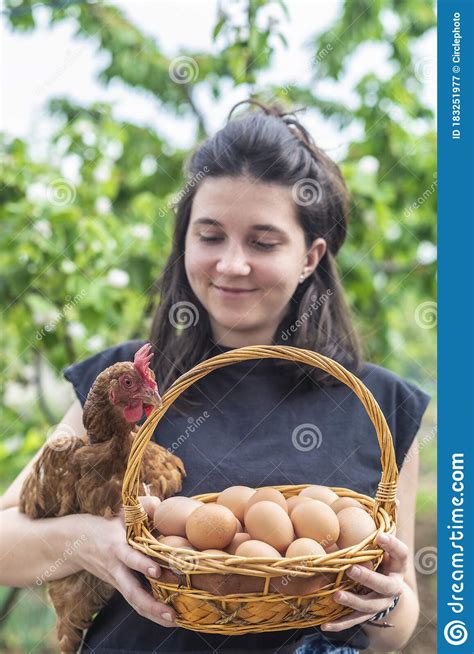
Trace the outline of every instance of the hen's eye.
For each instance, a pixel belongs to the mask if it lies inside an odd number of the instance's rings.
[[[130,378],[125,378],[124,381],[124,385],[127,387],[131,387],[132,385],[132,380],[131,382]]]

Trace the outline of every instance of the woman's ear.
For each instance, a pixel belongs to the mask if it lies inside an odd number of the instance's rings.
[[[324,238],[318,236],[313,242],[306,254],[306,255],[303,273],[307,276],[313,273],[322,258],[327,250],[327,243]]]

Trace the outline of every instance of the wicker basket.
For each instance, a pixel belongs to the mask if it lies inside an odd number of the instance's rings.
[[[373,542],[378,532],[393,533],[396,527],[396,505],[395,501],[398,473],[392,439],[388,426],[379,406],[371,393],[360,380],[335,361],[317,353],[289,346],[250,346],[233,350],[201,362],[176,380],[163,396],[163,406],[152,413],[140,429],[133,443],[123,484],[122,498],[124,507],[127,541],[132,547],[156,559],[161,566],[178,574],[179,583],[171,583],[169,574],[163,579],[148,578],[156,599],[170,605],[176,610],[178,626],[196,631],[232,635],[310,627],[334,620],[353,611],[331,599],[337,589],[347,589],[362,593],[369,591],[343,574],[352,564],[370,562],[375,570],[383,559],[383,550]],[[381,452],[382,473],[375,499],[345,488],[331,487],[339,496],[356,498],[374,518],[377,530],[359,544],[330,554],[292,558],[251,558],[195,552],[168,546],[159,542],[151,532],[156,533],[138,499],[140,486],[139,473],[142,457],[158,423],[174,400],[196,381],[219,368],[247,359],[279,358],[311,365],[329,373],[353,390],[362,403],[375,428]],[[235,574],[261,578],[262,592],[219,595],[192,587],[197,575],[212,573],[222,575]],[[330,576],[331,582],[306,595],[289,595],[273,592],[270,582],[277,577],[313,578],[318,573]],[[296,495],[310,484],[277,487],[286,498]],[[216,501],[218,493],[210,493],[194,497],[206,503]]]

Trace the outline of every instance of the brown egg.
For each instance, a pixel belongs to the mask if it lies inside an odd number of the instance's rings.
[[[336,542],[340,531],[338,519],[336,515],[328,505],[321,501],[317,500],[311,500],[311,502],[306,502],[299,505],[293,510],[291,517],[297,537],[300,538],[311,538],[315,540],[325,548]]]
[[[277,577],[271,580],[269,589],[273,592],[285,595],[296,595],[300,596],[314,593],[323,587],[334,582],[337,574],[319,573],[311,577],[303,578],[290,574],[283,577]]]
[[[330,505],[338,499],[338,495],[333,491],[326,486],[318,485],[312,485],[302,490],[299,495],[301,497],[309,497],[323,502]]]
[[[288,509],[286,500],[282,493],[276,489],[272,488],[263,488],[257,490],[252,496],[249,500],[246,506],[245,511],[245,515],[246,515],[251,506],[261,501],[270,501],[275,503],[283,508],[286,513],[288,513]]]
[[[182,579],[168,568],[161,567],[161,573],[158,579],[161,583],[172,584],[179,585]]]
[[[165,536],[172,536],[170,535],[185,537],[186,533],[185,527],[187,519],[196,508],[203,506],[202,502],[186,497],[176,496],[164,500],[154,511],[154,524],[161,534]]]
[[[336,542],[330,546],[326,548],[326,552],[328,553],[332,553],[338,551],[339,549]]]
[[[192,576],[192,582],[193,588],[206,591],[219,596],[239,593],[245,593],[262,592],[264,587],[264,579],[260,577],[237,574],[227,574],[211,573],[209,574],[196,574]]]
[[[159,542],[174,548],[182,548],[196,550],[192,545],[186,538],[178,536],[161,536],[158,540]]]
[[[280,553],[272,546],[264,542],[257,540],[248,540],[239,545],[235,553],[236,556],[254,557],[263,558],[261,557],[282,558]]]
[[[244,531],[241,522],[236,518],[237,529],[237,533],[240,533]]]
[[[351,506],[359,508],[363,508],[360,502],[359,502],[353,498],[346,497],[342,497],[337,499],[332,505],[331,503],[331,508],[337,513],[344,508],[346,508]]]
[[[252,539],[256,540],[260,540],[270,545],[283,554],[294,539],[294,529],[290,518],[285,510],[275,502],[265,500],[252,505],[248,510],[245,517],[245,526]]]
[[[356,507],[348,507],[339,511],[337,516],[340,526],[340,534],[337,541],[339,549],[343,549],[358,544],[377,529],[374,521],[370,515],[364,510]]]
[[[315,540],[308,538],[298,538],[292,542],[285,553],[285,557],[290,558],[304,556],[324,555],[327,553],[322,546]]]
[[[190,515],[186,523],[186,536],[191,543],[200,550],[207,549],[222,549],[229,545],[236,533],[237,526],[234,514],[226,506],[209,503],[199,507]]]
[[[255,492],[255,489],[246,486],[231,486],[219,493],[216,502],[230,509],[238,519],[242,522],[244,518],[245,508],[248,502]]]
[[[237,532],[230,544],[226,547],[226,551],[230,554],[234,554],[239,545],[251,539],[250,534],[243,532]]]
[[[204,549],[206,550],[201,550],[202,553],[212,554],[227,555],[229,553],[223,550],[215,549]]]
[[[295,507],[303,502],[311,501],[309,500],[312,498],[307,497],[303,497],[298,495],[287,499],[288,512],[290,516],[292,512]]]

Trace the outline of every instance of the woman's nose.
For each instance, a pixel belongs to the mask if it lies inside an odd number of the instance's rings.
[[[243,251],[239,246],[233,245],[225,249],[220,258],[216,267],[217,272],[224,275],[244,275],[249,274],[251,268]]]

